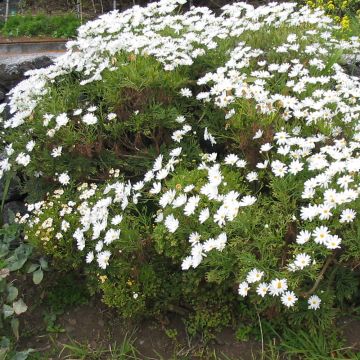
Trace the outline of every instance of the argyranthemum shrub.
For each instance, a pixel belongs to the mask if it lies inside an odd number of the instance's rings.
[[[164,0],[144,8],[136,7],[122,13],[113,12],[81,27],[77,40],[68,43],[68,52],[48,68],[29,72],[30,78],[13,89],[10,104],[12,116],[3,122],[6,159],[1,161],[2,176],[21,173],[25,190],[29,196],[29,214],[18,220],[26,225],[25,238],[52,258],[56,267],[80,269],[86,273],[92,290],[101,291],[105,303],[118,309],[124,317],[137,317],[175,311],[187,315],[191,332],[218,328],[236,320],[273,319],[324,327],[332,320],[334,307],[351,303],[357,292],[357,270],[360,259],[358,179],[360,166],[359,146],[360,81],[346,73],[346,63],[359,56],[359,39],[338,40],[336,36],[338,28],[322,11],[287,3],[253,7],[244,3],[225,6],[218,17],[206,8],[193,8],[187,12],[178,11],[183,1]]]

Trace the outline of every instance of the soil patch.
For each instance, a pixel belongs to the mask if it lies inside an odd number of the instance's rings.
[[[222,359],[233,358],[245,360],[253,360],[253,354],[260,352],[261,344],[252,341],[246,342],[238,342],[235,338],[233,329],[226,329],[219,333],[215,340],[206,346],[199,338],[191,338],[187,335],[183,321],[179,316],[169,315],[166,319],[135,322],[127,321],[117,316],[116,312],[104,306],[99,299],[94,299],[90,302],[74,308],[58,316],[56,320],[56,328],[58,332],[50,332],[45,329],[48,325],[45,320],[47,309],[41,305],[28,311],[23,320],[22,333],[19,349],[33,348],[43,359],[67,359],[72,358],[67,345],[80,345],[86,347],[89,352],[101,349],[109,349],[121,344],[126,340],[131,340],[138,353],[138,359],[176,359],[180,358],[193,359],[212,359],[211,355],[216,354],[218,360]]]

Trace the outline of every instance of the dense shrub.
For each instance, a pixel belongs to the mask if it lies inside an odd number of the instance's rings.
[[[339,22],[344,30],[347,30],[350,26],[351,17],[356,16],[360,17],[360,13],[359,4],[358,0],[313,0],[307,0],[306,4],[307,3],[310,7],[324,9],[328,15],[332,17],[335,21]]]
[[[175,11],[184,1],[163,0],[143,8],[134,8],[120,14],[110,13],[81,27],[78,39],[68,44],[68,52],[49,68],[29,72],[30,78],[14,88],[9,105],[13,116],[3,122],[6,158],[1,163],[3,177],[20,171],[29,200],[29,213],[18,220],[26,225],[26,239],[49,255],[59,269],[81,269],[87,274],[90,289],[102,291],[104,302],[117,308],[124,317],[136,317],[175,311],[188,315],[190,330],[194,332],[229,324],[239,316],[243,320],[256,318],[306,324],[312,330],[329,325],[333,318],[333,307],[352,301],[357,290],[356,270],[360,259],[358,201],[360,81],[346,74],[341,65],[359,54],[359,40],[355,36],[346,41],[337,39],[338,28],[321,10],[297,9],[295,4],[273,4],[256,8],[244,3],[226,6],[218,17],[206,8],[195,8],[182,14]],[[279,312],[286,312],[288,316],[279,318]]]
[[[75,37],[77,28],[80,26],[80,21],[76,16],[72,14],[48,16],[44,14],[40,14],[36,15],[16,15],[9,17],[7,22],[2,24],[0,29],[2,36],[49,36],[57,38],[68,38]]]

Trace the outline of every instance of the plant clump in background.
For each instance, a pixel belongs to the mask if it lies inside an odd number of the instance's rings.
[[[76,31],[80,24],[80,19],[78,19],[76,15],[72,14],[55,15],[49,16],[42,14],[35,15],[14,15],[9,17],[7,21],[1,24],[0,31],[2,36],[14,37],[25,36],[50,36],[56,38],[72,38],[76,36]]]
[[[333,18],[336,22],[340,23],[343,30],[348,30],[351,24],[351,18],[354,16],[360,17],[360,10],[358,7],[360,3],[356,0],[332,0],[328,1],[320,0],[308,0],[306,3],[312,8],[319,8],[325,10],[327,14]]]

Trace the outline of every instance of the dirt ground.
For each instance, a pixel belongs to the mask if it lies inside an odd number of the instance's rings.
[[[201,339],[191,339],[187,336],[183,322],[179,317],[171,315],[161,322],[148,320],[137,323],[126,321],[118,317],[113,310],[107,308],[97,300],[93,300],[88,304],[79,306],[60,315],[55,322],[59,332],[47,332],[44,317],[44,310],[40,306],[33,313],[30,308],[23,320],[23,328],[24,334],[19,345],[19,349],[31,348],[44,355],[44,359],[67,359],[69,354],[64,348],[64,344],[79,343],[93,350],[110,347],[116,344],[122,344],[125,338],[134,340],[134,346],[139,352],[139,359],[171,359],[175,356],[179,357],[184,356],[189,359],[189,353],[193,359],[208,359],[210,354],[215,352],[219,359],[233,358],[247,360],[253,359],[253,356],[261,350],[261,344],[253,341],[243,342],[236,341],[233,329],[224,329],[207,348],[206,353]],[[168,330],[175,334],[170,336]]]
[[[125,339],[132,339],[134,346],[138,351],[138,359],[175,360],[215,360],[227,360],[231,359],[242,360],[250,360],[259,359],[262,347],[260,341],[238,341],[235,336],[235,330],[227,327],[217,334],[214,339],[206,343],[200,337],[190,338],[185,329],[185,324],[179,315],[172,314],[156,319],[137,322],[133,322],[120,318],[114,309],[109,308],[102,303],[100,297],[89,297],[82,277],[77,275],[63,276],[51,272],[45,274],[44,281],[38,286],[34,286],[30,278],[24,274],[14,278],[14,283],[18,285],[28,307],[27,311],[20,317],[20,338],[17,350],[33,349],[39,353],[38,359],[54,360],[59,359],[88,359],[88,357],[79,357],[69,356],[69,351],[64,349],[64,345],[80,344],[91,351],[111,348],[116,344],[121,345]],[[356,351],[360,351],[360,317],[344,317],[339,319],[337,325],[342,330],[345,338],[344,347],[348,347]],[[63,307],[68,298],[74,295],[80,305]],[[53,305],[64,308],[58,312],[48,309]],[[106,356],[95,359],[110,359]],[[216,357],[210,356],[216,353]]]
[[[52,360],[59,359],[74,359],[64,347],[65,344],[81,344],[91,350],[108,349],[116,344],[122,344],[125,339],[133,338],[135,348],[139,351],[138,359],[162,359],[166,360],[175,359],[211,359],[210,354],[217,354],[216,359],[226,359],[251,360],[259,358],[255,355],[261,353],[261,342],[249,341],[240,342],[236,340],[233,329],[224,329],[205,348],[201,338],[191,339],[187,336],[183,322],[178,316],[170,315],[161,320],[151,320],[135,323],[119,318],[114,311],[106,307],[97,299],[93,299],[90,303],[78,306],[59,315],[55,321],[57,331],[46,329],[47,324],[44,318],[45,308],[41,305],[33,309],[29,309],[23,320],[23,335],[19,345],[20,349],[32,348],[44,356],[40,358]],[[349,346],[354,350],[360,351],[360,319],[354,318],[343,318],[339,322],[346,340],[345,347]]]

